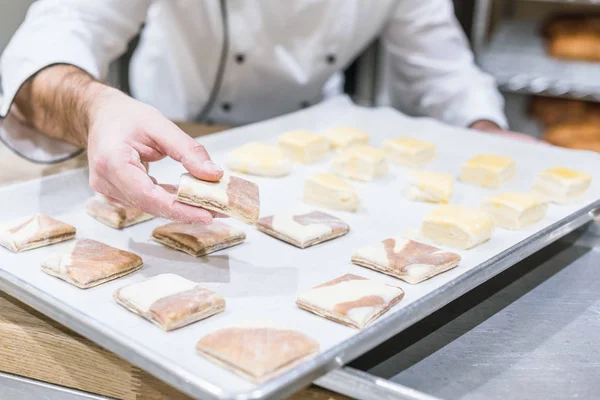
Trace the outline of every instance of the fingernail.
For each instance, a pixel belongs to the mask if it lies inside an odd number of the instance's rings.
[[[204,161],[203,165],[204,169],[208,170],[209,171],[219,173],[219,172],[223,172],[222,168],[221,168],[212,161],[210,160],[206,160],[208,161]]]

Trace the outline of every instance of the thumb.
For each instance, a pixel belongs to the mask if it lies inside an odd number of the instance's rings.
[[[160,124],[155,125],[154,132],[158,132],[152,138],[154,142],[158,144],[163,152],[176,161],[181,162],[186,170],[190,172],[195,177],[202,180],[211,181],[217,181],[221,179],[223,175],[223,170],[213,162],[205,148],[180,129],[173,123],[165,118],[161,118]]]

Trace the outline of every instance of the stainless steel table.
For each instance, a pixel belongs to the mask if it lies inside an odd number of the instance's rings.
[[[600,237],[597,225],[590,225],[573,233],[526,259],[420,322],[353,363],[353,367],[365,370],[369,373],[427,394],[446,399],[591,399],[600,397]]]

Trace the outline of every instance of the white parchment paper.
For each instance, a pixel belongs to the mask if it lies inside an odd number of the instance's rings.
[[[300,112],[200,139],[217,163],[223,163],[227,151],[254,139],[274,143],[277,136],[287,130],[301,128],[318,131],[338,125],[351,125],[370,132],[372,145],[380,146],[383,140],[402,135],[412,136],[436,142],[439,157],[425,168],[457,174],[463,161],[481,152],[513,156],[517,161],[519,177],[502,187],[500,191],[527,191],[538,171],[556,165],[572,167],[594,175],[595,179],[584,202],[566,206],[550,205],[546,218],[529,229],[518,231],[496,229],[490,241],[472,250],[459,252],[463,258],[461,265],[453,270],[415,286],[350,263],[350,257],[355,249],[419,227],[422,217],[436,205],[407,201],[402,194],[409,169],[391,165],[389,175],[372,183],[353,183],[362,199],[358,213],[330,212],[349,223],[352,231],[342,238],[303,250],[279,241],[237,221],[227,220],[247,232],[245,244],[197,259],[149,240],[151,229],[167,221],[154,220],[119,231],[103,225],[85,213],[84,202],[93,194],[87,183],[87,170],[81,170],[4,188],[0,192],[0,221],[41,212],[75,225],[78,238],[90,238],[136,253],[144,259],[144,267],[136,273],[89,290],[81,290],[42,272],[39,264],[49,255],[65,246],[61,244],[17,254],[0,248],[0,276],[25,283],[44,296],[51,296],[61,304],[69,317],[102,324],[106,335],[117,338],[135,351],[148,355],[157,362],[183,372],[196,383],[209,384],[212,392],[222,395],[253,390],[256,386],[197,355],[194,348],[196,341],[205,334],[238,322],[255,319],[271,320],[306,333],[319,341],[322,349],[327,350],[355,335],[357,331],[301,310],[295,306],[296,294],[346,273],[352,273],[403,287],[406,293],[404,299],[382,318],[388,317],[425,294],[447,283],[466,271],[549,225],[600,198],[600,156],[594,153],[568,150],[544,145],[525,143],[492,135],[446,126],[432,120],[409,118],[391,109],[368,109],[355,106],[344,96]],[[117,288],[164,272],[172,272],[199,282],[225,296],[228,308],[223,313],[168,334],[118,305],[111,296]],[[297,165],[289,176],[282,178],[249,178],[260,184],[261,216],[302,206],[302,192],[304,179],[313,172],[329,170],[331,159],[311,166]],[[477,207],[485,196],[498,192],[456,182],[452,202]],[[169,159],[151,165],[151,172],[161,183],[177,183],[183,168]]]

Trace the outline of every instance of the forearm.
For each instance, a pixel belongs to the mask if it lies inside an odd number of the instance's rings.
[[[107,86],[97,81],[84,71],[76,67],[68,65],[55,65],[47,68],[30,78],[20,89],[16,96],[14,104],[17,108],[18,113],[31,125],[48,136],[66,141],[77,146],[86,147],[90,118],[90,108],[104,90],[111,90]]]

